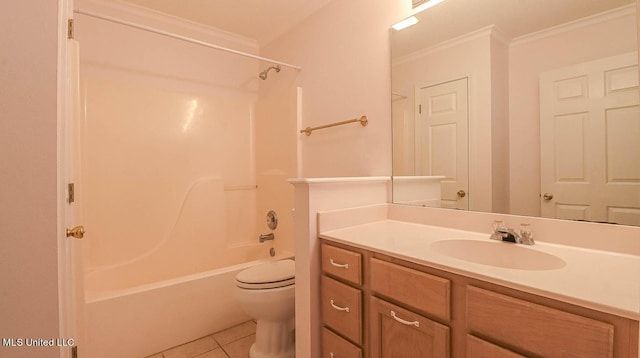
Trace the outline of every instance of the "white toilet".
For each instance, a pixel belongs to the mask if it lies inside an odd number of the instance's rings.
[[[257,321],[256,342],[251,346],[249,354],[251,358],[293,358],[295,354],[294,330],[295,326],[294,320],[295,302],[294,292],[295,288],[295,261],[287,259],[260,264],[242,271],[236,276],[236,296],[241,306],[246,313]]]

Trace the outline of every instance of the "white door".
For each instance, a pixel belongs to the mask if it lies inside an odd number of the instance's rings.
[[[416,175],[429,176],[445,176],[441,182],[441,206],[447,208],[468,209],[468,176],[468,100],[467,77],[445,83],[417,88],[416,111]]]
[[[62,221],[63,229],[80,229],[82,225],[82,218],[79,199],[81,186],[80,179],[80,109],[78,101],[79,95],[79,52],[78,43],[74,40],[67,40],[61,49],[66,52],[63,56],[62,76],[65,80],[59,87],[63,105],[64,127],[61,131],[61,143],[63,154],[61,155],[60,170],[61,185],[60,208],[63,217]],[[62,338],[65,339],[62,349],[63,357],[72,357],[71,350],[76,348],[81,355],[83,338],[83,306],[84,308],[82,253],[82,239],[69,236],[63,238],[60,245],[59,260],[60,269],[59,282],[61,293],[61,300],[60,305]],[[75,236],[82,236],[76,232]]]
[[[632,225],[640,225],[640,113],[638,83],[637,53],[629,53],[559,69],[541,74],[540,82],[541,174],[541,212],[544,217],[609,222]]]

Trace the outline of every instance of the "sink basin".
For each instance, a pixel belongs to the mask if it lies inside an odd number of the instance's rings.
[[[430,247],[434,250],[442,254],[458,259],[480,264],[513,269],[538,271],[559,269],[565,266],[566,262],[559,257],[516,244],[497,241],[483,241],[460,239],[452,239],[433,242]]]

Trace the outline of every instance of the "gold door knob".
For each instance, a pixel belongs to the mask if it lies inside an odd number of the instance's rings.
[[[67,229],[66,232],[66,237],[73,237],[78,239],[82,239],[84,237],[85,231],[84,227],[80,225],[81,226],[77,226],[71,229]]]
[[[460,198],[464,198],[466,196],[466,192],[464,190],[460,190],[457,192],[457,196]]]
[[[547,193],[543,194],[543,199],[547,201],[552,200],[553,198],[553,194],[551,193]]]

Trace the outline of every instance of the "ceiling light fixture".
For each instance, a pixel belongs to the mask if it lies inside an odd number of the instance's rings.
[[[392,24],[392,28],[398,31],[416,24],[417,22],[418,24],[418,20],[415,16],[411,16],[393,25]]]
[[[413,13],[416,14],[432,7],[444,1],[445,0],[413,0]]]

